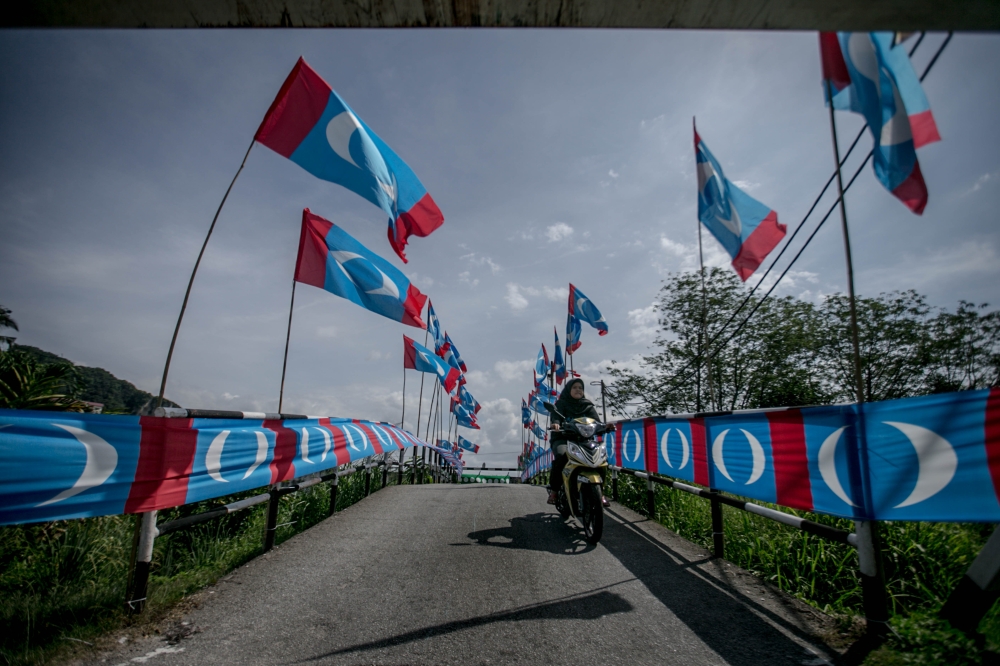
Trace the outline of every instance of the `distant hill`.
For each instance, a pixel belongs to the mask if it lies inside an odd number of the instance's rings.
[[[134,386],[129,382],[118,378],[101,368],[74,365],[81,376],[82,390],[78,398],[84,401],[104,404],[104,413],[120,413],[139,414],[145,406],[147,413],[155,404],[155,396]],[[32,346],[22,345],[14,345],[13,347],[31,355],[40,363],[48,364],[55,363],[72,363],[68,359]],[[163,405],[169,407],[180,407],[175,403],[164,398]]]

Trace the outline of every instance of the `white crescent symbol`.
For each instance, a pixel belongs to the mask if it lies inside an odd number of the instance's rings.
[[[896,422],[883,422],[902,432],[909,440],[916,452],[918,459],[918,476],[916,484],[909,496],[893,508],[901,508],[922,502],[939,492],[951,482],[957,468],[958,459],[953,447],[947,440],[931,430],[912,424]]]
[[[818,453],[818,465],[823,480],[838,498],[851,506],[856,506],[847,494],[841,484],[836,469],[835,460],[836,448],[841,435],[847,426],[843,426],[831,433],[823,442]]]
[[[244,479],[248,478],[267,458],[268,446],[268,442],[264,433],[260,431],[255,431],[257,442],[257,451],[255,461],[246,472],[243,478]]]
[[[51,423],[74,436],[85,447],[87,458],[84,469],[77,481],[70,488],[63,491],[52,498],[37,505],[39,507],[55,503],[76,495],[87,490],[101,485],[111,476],[117,467],[118,457],[117,450],[100,436],[85,430],[71,426]]]
[[[668,448],[669,438],[670,433],[672,429],[668,428],[661,439],[660,443],[660,447],[662,456],[669,467],[674,468],[669,458]]]
[[[387,448],[393,445],[391,438],[378,426],[373,425],[372,428],[375,432],[376,436],[379,440],[380,444],[384,445],[383,448]],[[388,439],[388,445],[386,443]]]
[[[326,136],[329,144],[337,155],[357,168],[360,168],[350,155],[349,144],[354,132],[363,128],[352,112],[344,111],[330,119],[326,129]]]
[[[356,429],[359,434],[360,434],[363,445],[360,449],[354,444],[353,438],[348,434],[350,442],[350,446],[356,450],[360,452],[368,449],[370,446],[368,439],[365,434],[361,429],[354,426],[345,425],[344,428],[345,431],[352,427]]]
[[[623,454],[629,462],[635,462],[638,460],[641,450],[641,443],[638,434],[634,431],[627,431],[625,434],[623,444]],[[635,447],[635,457],[628,457],[628,444],[630,435],[635,435],[636,446]]]
[[[857,72],[871,81],[878,87],[879,71],[879,66],[874,46],[868,33],[855,32],[848,37],[848,56]]]
[[[752,458],[753,462],[752,471],[751,475],[745,485],[750,485],[756,482],[762,476],[765,466],[765,455],[762,447],[759,441],[752,434],[745,430],[740,429],[746,437],[751,447]]]
[[[312,462],[309,458],[308,432],[306,428],[302,427],[301,430],[302,435],[300,443],[300,450],[302,461],[308,464],[312,464]]]
[[[375,269],[379,271],[383,279],[382,287],[368,291],[365,293],[376,295],[384,295],[392,297],[398,300],[400,298],[400,294],[397,285],[382,271],[376,265]]]
[[[685,468],[690,458],[690,445],[684,433],[678,428],[678,432],[680,436],[682,445],[682,457],[680,465],[678,468],[679,470]]]
[[[723,218],[718,215],[715,216],[717,220],[736,236],[741,236],[741,220],[735,205],[730,196],[727,200],[729,205],[731,217],[727,219]]]
[[[229,482],[221,476],[221,458],[225,442],[230,432],[229,430],[223,430],[214,438],[208,449],[205,462],[207,471],[210,477],[219,482]]]
[[[325,461],[328,453],[331,449],[331,439],[329,431],[325,428],[319,428],[319,429],[323,436],[324,440],[324,449],[321,458],[321,462]]]
[[[730,429],[725,429],[716,437],[713,443],[713,449],[712,453],[714,463],[721,473],[731,482],[734,481],[726,469],[723,457],[723,446],[725,437],[729,430]]]

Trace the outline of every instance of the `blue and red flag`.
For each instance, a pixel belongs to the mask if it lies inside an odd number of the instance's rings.
[[[457,424],[464,427],[478,430],[480,427],[475,419],[475,415],[468,412],[459,406],[455,413]]]
[[[458,364],[460,370],[463,373],[467,372],[467,367],[462,359],[458,350],[451,338],[450,338],[447,333],[445,335],[449,353],[453,355],[454,359]]]
[[[743,282],[759,267],[769,253],[784,238],[787,228],[778,222],[777,213],[742,191],[726,178],[720,165],[695,129],[694,136],[698,182],[698,218],[732,257],[732,265]]]
[[[458,398],[462,405],[474,413],[479,413],[481,406],[464,385],[459,387]]]
[[[567,316],[566,343],[566,351],[567,355],[572,355],[581,345],[581,335],[582,327],[578,318],[573,315],[571,311]]]
[[[877,179],[895,196],[916,214],[921,214],[926,206],[928,195],[916,154],[916,148],[941,139],[926,97],[904,47],[895,45],[892,32],[867,33],[821,33],[820,40],[824,85],[829,81],[836,91],[833,99],[834,109],[854,111],[864,116],[876,144],[873,156],[873,165]]]
[[[436,374],[448,394],[453,390],[459,379],[459,374],[456,369],[443,362],[440,358],[425,347],[404,335],[404,368]]]
[[[426,236],[442,225],[444,219],[440,210],[409,166],[362,121],[343,100],[301,57],[283,84],[255,135],[255,140],[294,162],[315,176],[343,186],[381,208],[389,217],[388,238],[395,252],[406,263],[404,249],[410,235]]]
[[[445,340],[439,320],[433,307],[432,303],[428,300],[427,329],[433,338],[435,350],[439,349],[445,344]]]
[[[473,453],[478,453],[479,449],[479,446],[467,440],[459,435],[457,444],[460,448],[464,449]]]
[[[536,360],[536,364],[534,370],[537,376],[546,377],[549,371],[549,361],[547,351],[543,344],[542,344]],[[537,377],[534,381],[538,382]]]
[[[558,385],[565,381],[567,375],[567,371],[557,331],[554,327],[555,348],[554,346],[554,359],[553,359],[555,375],[555,383]]]
[[[570,282],[568,303],[569,315],[579,320],[588,323],[593,327],[597,329],[600,336],[608,334],[608,326],[603,316],[590,299],[583,294],[583,293]]]
[[[310,212],[308,208],[303,210],[302,227],[294,278],[295,281],[315,286],[347,299],[365,308],[389,318],[414,327],[426,328],[420,316],[427,298],[403,274],[390,263],[369,250],[341,228]]]
[[[528,428],[531,420],[530,415],[530,411],[528,405],[522,397],[521,411],[522,417],[522,425],[524,428]]]
[[[546,439],[546,435],[544,430],[534,422],[532,422],[532,427],[531,429],[533,434],[540,439],[544,441]]]

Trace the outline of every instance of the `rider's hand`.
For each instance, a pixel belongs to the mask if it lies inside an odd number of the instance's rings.
[[[552,423],[550,427],[550,429],[556,431],[560,430],[560,426],[559,423]]]

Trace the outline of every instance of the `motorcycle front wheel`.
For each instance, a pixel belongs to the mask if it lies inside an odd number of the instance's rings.
[[[595,484],[586,484],[581,488],[582,510],[581,520],[584,530],[586,542],[593,545],[598,543],[603,533],[603,512],[602,491],[600,486]]]
[[[563,488],[559,488],[557,492],[556,504],[556,508],[561,515],[565,518],[569,517],[571,513],[567,496]]]

